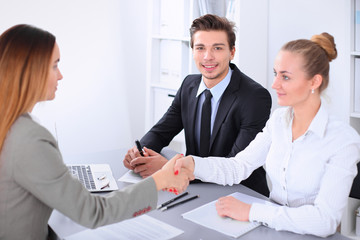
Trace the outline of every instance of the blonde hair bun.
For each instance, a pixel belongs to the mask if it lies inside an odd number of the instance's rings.
[[[323,49],[324,49],[328,57],[329,61],[330,62],[337,57],[337,51],[333,36],[325,32],[324,32],[319,35],[316,35],[312,36],[310,40],[318,45]]]

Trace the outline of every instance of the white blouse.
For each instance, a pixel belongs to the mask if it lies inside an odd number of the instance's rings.
[[[360,138],[357,132],[348,125],[329,115],[322,104],[318,112],[305,133],[293,142],[292,137],[292,125],[293,115],[291,107],[276,109],[268,121],[262,132],[257,135],[247,148],[232,158],[227,159],[218,157],[201,158],[193,156],[195,163],[195,177],[203,181],[227,185],[239,183],[250,175],[252,171],[261,166],[265,168],[272,185],[269,198],[282,206],[272,206],[260,204],[252,204],[249,217],[250,221],[256,221],[277,230],[286,230],[301,234],[311,234],[324,237],[334,233],[341,219],[343,211],[346,206],[353,180],[357,173],[357,164],[360,159]]]

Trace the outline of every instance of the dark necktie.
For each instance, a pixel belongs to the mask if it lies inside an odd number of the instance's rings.
[[[209,153],[210,140],[211,124],[211,101],[212,95],[210,91],[208,90],[204,90],[205,96],[205,101],[203,102],[202,109],[201,117],[200,136],[200,151],[199,153],[200,157],[207,157]]]

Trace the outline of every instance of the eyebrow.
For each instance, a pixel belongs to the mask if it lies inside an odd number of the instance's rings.
[[[225,46],[225,44],[223,43],[215,43],[211,46]],[[196,44],[194,45],[196,46],[206,46],[204,44],[200,43]]]
[[[284,73],[293,74],[291,72],[284,70],[283,71],[279,71],[279,73],[284,74]],[[274,72],[277,72],[275,71],[277,70],[273,69]]]

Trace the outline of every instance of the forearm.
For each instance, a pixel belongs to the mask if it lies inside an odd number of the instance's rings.
[[[303,234],[310,234],[322,237],[326,237],[334,233],[340,221],[341,220],[331,215],[331,210],[327,209],[323,206],[306,205],[296,208],[292,208],[284,206],[272,206],[254,203],[250,210],[249,220],[253,222],[258,222],[275,229],[279,231],[283,230]]]

